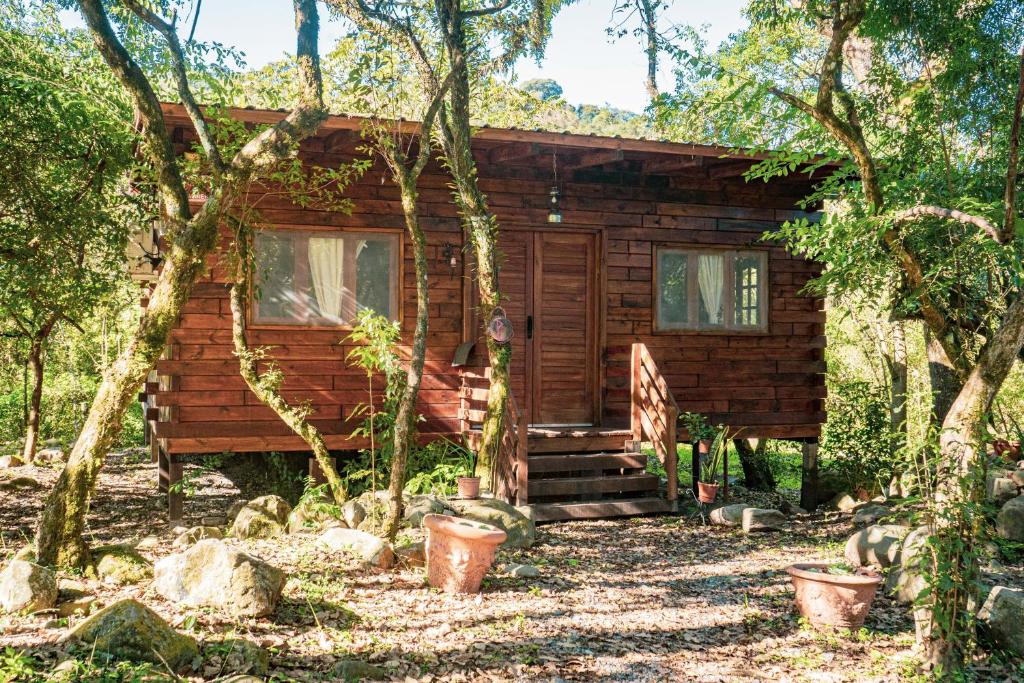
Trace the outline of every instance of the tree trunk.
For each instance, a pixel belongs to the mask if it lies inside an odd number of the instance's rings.
[[[772,492],[776,490],[776,481],[771,470],[767,454],[767,439],[761,439],[751,440],[737,437],[734,442],[744,474],[745,487],[752,490]],[[756,445],[750,442],[756,440]]]
[[[272,409],[291,430],[309,446],[328,484],[333,500],[339,505],[347,500],[347,492],[320,431],[308,421],[308,412],[305,408],[291,406],[279,391],[284,377],[271,362],[261,375],[258,365],[264,358],[264,349],[253,350],[248,346],[246,330],[246,302],[249,288],[249,274],[252,262],[250,248],[252,241],[251,231],[247,227],[239,226],[235,239],[237,254],[236,274],[230,291],[230,303],[232,315],[232,336],[235,354],[239,360],[239,372],[249,388],[263,404]]]
[[[660,94],[657,84],[658,52],[657,15],[655,4],[652,0],[639,0],[640,17],[643,24],[645,40],[645,50],[647,61],[647,72],[645,82],[645,88],[652,104],[657,101]]]
[[[932,423],[936,425],[943,424],[946,416],[963,385],[960,375],[943,348],[926,324],[925,328],[925,338],[932,397]]]
[[[24,463],[29,464],[33,462],[37,451],[39,432],[40,409],[43,387],[44,374],[43,369],[43,341],[37,337],[32,340],[28,357],[28,366],[32,383],[32,390],[29,398],[25,432],[25,442],[21,458]]]
[[[415,440],[416,430],[416,403],[424,369],[429,316],[428,267],[426,253],[426,241],[418,218],[416,180],[409,177],[407,172],[399,170],[395,172],[400,189],[406,224],[412,244],[415,266],[417,298],[417,314],[406,384],[398,406],[393,437],[393,451],[388,492],[389,501],[384,526],[387,537],[393,541],[397,534],[403,506],[402,492],[405,484],[408,459]]]

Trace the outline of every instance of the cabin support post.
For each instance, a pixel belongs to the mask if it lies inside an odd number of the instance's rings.
[[[169,522],[173,526],[180,522],[183,517],[183,504],[184,494],[180,485],[183,479],[183,463],[172,458],[169,458],[168,495],[168,504]]]
[[[162,493],[167,493],[169,489],[170,473],[170,460],[168,455],[165,450],[160,447],[158,440],[154,439],[152,445],[152,454],[156,460],[157,464],[158,476],[157,480],[158,486],[158,491]]]
[[[700,440],[695,440],[691,442],[691,464],[692,482],[691,484],[692,492],[695,498],[699,495],[698,485],[700,473],[701,455],[701,450],[702,444]]]
[[[316,458],[311,456],[308,461],[308,468],[309,476],[312,480],[315,486],[319,486],[327,483],[327,479],[319,463]],[[332,465],[336,466],[337,458],[330,458]]]
[[[818,455],[818,442],[815,438],[804,442],[802,446],[802,463],[800,507],[809,511],[817,507],[819,486]]]

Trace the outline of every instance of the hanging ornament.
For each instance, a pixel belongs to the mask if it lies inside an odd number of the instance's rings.
[[[507,317],[503,308],[499,307],[495,307],[493,311],[492,316],[487,328],[488,333],[494,341],[500,344],[504,344],[510,342],[514,334],[512,323]]]

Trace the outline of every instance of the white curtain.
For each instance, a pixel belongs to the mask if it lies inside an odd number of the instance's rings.
[[[308,244],[308,252],[311,278],[318,307],[322,316],[339,321],[342,320],[343,286],[343,262],[344,240],[336,238],[324,238],[310,237]]]
[[[701,297],[708,315],[708,324],[722,324],[722,301],[724,285],[724,256],[713,254],[698,255],[698,282]]]

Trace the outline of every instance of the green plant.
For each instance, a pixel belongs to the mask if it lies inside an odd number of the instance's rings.
[[[408,480],[404,488],[406,493],[415,494],[431,493],[446,494],[454,492],[456,477],[470,475],[474,470],[467,468],[467,458],[471,451],[461,444],[442,437],[414,450],[410,457],[409,470],[414,473]]]
[[[719,425],[713,432],[712,442],[707,457],[702,459],[699,478],[701,482],[708,484],[715,484],[718,479],[718,473],[723,467],[730,437],[729,427],[725,425]]]
[[[36,670],[35,665],[37,660],[11,647],[5,647],[0,654],[0,683],[10,683],[14,681],[24,681],[33,680]]]
[[[697,413],[688,412],[684,412],[679,415],[679,421],[686,430],[690,440],[695,441],[713,439],[715,435],[715,430],[707,421],[704,416]]]
[[[830,385],[827,406],[828,419],[822,430],[821,451],[824,469],[837,475],[852,490],[859,488],[871,490],[891,480],[899,460],[899,442],[891,430],[888,401],[883,391],[870,382],[858,380],[837,380]]]

